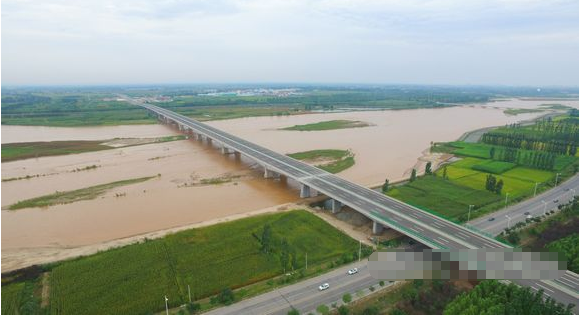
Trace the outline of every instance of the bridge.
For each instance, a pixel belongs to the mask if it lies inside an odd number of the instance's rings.
[[[396,230],[434,249],[489,248],[508,248],[509,246],[480,233],[404,203],[380,193],[341,178],[315,167],[250,142],[205,124],[168,110],[127,97],[122,98],[128,102],[143,107],[156,115],[164,122],[176,124],[180,130],[202,140],[213,142],[221,148],[222,153],[242,155],[254,161],[262,167],[266,178],[278,177],[289,178],[300,184],[300,197],[308,197],[323,194],[331,198],[331,211],[336,212],[343,206],[347,206],[364,215],[373,221],[373,232],[378,233],[386,227]],[[567,271],[561,278],[554,280],[513,280],[517,284],[529,287],[536,291],[542,289],[544,295],[564,304],[574,304],[578,310],[579,292],[579,279],[577,274]]]

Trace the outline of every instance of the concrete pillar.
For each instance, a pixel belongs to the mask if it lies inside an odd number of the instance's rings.
[[[198,141],[202,141],[203,139],[203,138],[202,134],[198,134],[200,133],[196,134],[196,138]]]
[[[264,178],[271,178],[275,177],[276,173],[274,171],[270,170],[269,171],[267,167],[264,167]]]
[[[300,197],[303,198],[309,198],[311,195],[310,187],[306,185],[302,184],[301,183]]]
[[[212,139],[206,136],[206,140],[208,144],[212,144]]]
[[[376,221],[373,221],[373,234],[381,234],[384,228],[382,224]]]
[[[222,154],[230,154],[230,152],[231,152],[229,148],[228,148],[223,145],[222,144],[221,150]]]
[[[324,202],[324,205],[325,209],[329,210],[334,214],[340,211],[343,205],[338,201],[334,199],[329,199]]]

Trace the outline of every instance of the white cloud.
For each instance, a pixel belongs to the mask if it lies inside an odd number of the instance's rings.
[[[497,0],[483,1],[419,0],[321,0],[317,1],[299,0],[214,0],[116,1],[4,0],[2,4],[3,76],[5,84],[146,83],[230,81],[374,82],[504,84],[578,84],[578,1]],[[503,65],[512,72],[495,75],[491,65]],[[536,56],[534,64],[524,64],[521,55]],[[550,54],[561,57],[558,61],[547,59]],[[471,68],[470,74],[461,70]]]

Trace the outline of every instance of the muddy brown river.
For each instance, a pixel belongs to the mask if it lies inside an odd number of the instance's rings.
[[[9,263],[11,253],[38,248],[66,248],[106,242],[112,240],[252,211],[298,200],[298,194],[294,185],[263,179],[261,171],[254,170],[252,161],[221,155],[214,147],[192,140],[152,144],[65,156],[49,157],[2,163],[2,178],[41,174],[46,176],[2,183],[2,206],[5,207],[19,200],[131,178],[161,175],[152,180],[111,190],[97,199],[41,209],[37,208],[14,211],[2,210],[2,264]],[[209,124],[279,152],[288,153],[317,149],[350,149],[355,155],[356,165],[338,175],[365,185],[380,184],[386,177],[393,181],[404,178],[431,142],[455,140],[467,131],[489,126],[501,125],[537,117],[539,113],[508,116],[502,110],[483,106],[465,106],[452,108],[388,111],[371,111],[316,114],[282,117],[261,117],[209,122]],[[2,126],[2,143],[33,141],[109,139],[119,137],[155,137],[177,134],[176,130],[164,125],[144,125],[138,126],[63,128],[16,126]],[[304,132],[278,130],[284,127],[336,119],[358,120],[372,123],[371,127],[337,130]],[[233,178],[231,182],[219,185],[200,185],[192,187],[182,187],[187,183],[215,177]],[[90,165],[99,165],[95,170],[76,172],[70,170]]]

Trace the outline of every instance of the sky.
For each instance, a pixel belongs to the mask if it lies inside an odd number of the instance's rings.
[[[579,1],[539,0],[365,0],[140,0],[66,0],[1,0],[1,72],[3,85],[173,84],[180,83],[344,83],[554,86],[579,86]]]

